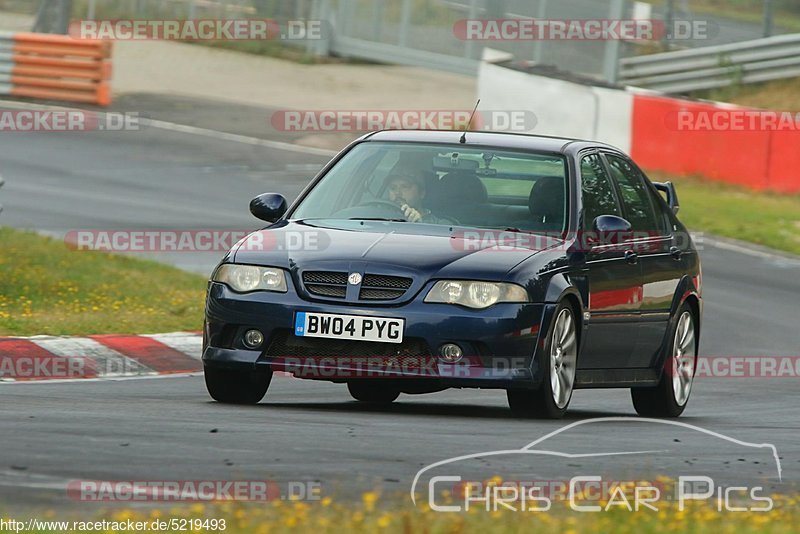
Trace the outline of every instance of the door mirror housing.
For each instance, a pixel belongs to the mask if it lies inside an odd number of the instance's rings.
[[[674,214],[679,213],[680,206],[674,184],[668,181],[666,182],[654,182],[653,184],[658,191],[664,193],[666,196],[666,200],[668,205]]]
[[[601,215],[594,219],[592,226],[593,232],[593,241],[600,243],[611,243],[618,242],[627,239],[632,229],[630,222],[621,217],[613,215]]]
[[[249,207],[251,213],[257,218],[268,222],[273,223],[282,217],[286,212],[288,207],[286,199],[283,195],[275,193],[264,193],[251,200]]]

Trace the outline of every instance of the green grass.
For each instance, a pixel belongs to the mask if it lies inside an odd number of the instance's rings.
[[[756,84],[738,85],[706,91],[697,91],[691,95],[695,97],[736,104],[741,106],[797,113],[800,112],[800,78],[790,78],[792,79],[780,80]]]
[[[681,207],[678,217],[692,230],[747,241],[795,254],[800,254],[800,195],[790,195],[767,192],[755,192],[745,188],[695,177],[685,178],[670,176],[663,173],[652,172],[648,174],[654,181],[669,180],[675,183]]]
[[[206,279],[155,262],[91,251],[76,251],[68,249],[65,243],[31,233],[0,227],[0,335],[68,334],[73,335],[112,333],[149,333],[185,330],[198,331],[202,329],[204,297]]]
[[[693,16],[698,17],[705,15],[718,16],[741,22],[763,25],[763,18],[764,0],[689,0],[688,7]],[[773,23],[775,28],[788,30],[794,32],[800,31],[800,11],[797,6],[795,0],[774,0],[773,15]],[[647,3],[663,8],[666,0],[643,0]],[[679,11],[682,2],[675,0],[675,9]]]

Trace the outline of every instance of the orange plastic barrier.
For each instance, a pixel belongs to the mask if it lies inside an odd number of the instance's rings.
[[[768,171],[768,188],[785,193],[800,193],[800,130],[797,131],[778,131],[772,132],[770,150],[770,155]]]
[[[111,103],[110,79],[111,75],[111,42],[99,40],[80,40],[68,36],[20,32],[0,36],[0,43],[8,43],[0,49],[0,86],[5,88],[4,94],[21,97],[87,103],[106,106]]]
[[[720,110],[716,105],[648,95],[634,95],[633,125],[631,155],[643,167],[686,175],[696,174],[757,189],[764,189],[767,184],[767,159],[769,151],[769,133],[764,131],[722,131],[712,128],[698,128],[698,125],[704,125],[703,118]]]
[[[800,193],[800,123],[783,123],[781,127],[774,127],[760,118],[761,114],[771,115],[776,113],[747,108],[650,95],[634,94],[631,145],[631,155],[642,167],[684,175],[698,175],[759,190],[768,189],[786,193]]]

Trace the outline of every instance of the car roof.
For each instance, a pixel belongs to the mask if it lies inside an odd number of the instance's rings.
[[[599,142],[562,137],[503,132],[469,131],[466,136],[466,143],[462,146],[488,146],[499,148],[519,149],[550,153],[573,154],[587,148],[602,148],[620,152],[618,148]],[[409,142],[453,144],[458,144],[464,131],[450,130],[384,130],[365,135],[362,139],[368,141]]]

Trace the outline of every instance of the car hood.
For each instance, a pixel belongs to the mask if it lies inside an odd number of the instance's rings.
[[[391,274],[412,273],[415,279],[425,279],[450,277],[501,280],[516,265],[540,251],[563,243],[558,238],[539,236],[531,240],[531,235],[453,228],[439,226],[372,221],[311,221],[307,222],[283,222],[251,234],[237,245],[233,259],[236,263],[253,264],[285,268],[292,271],[317,270],[355,271]]]

